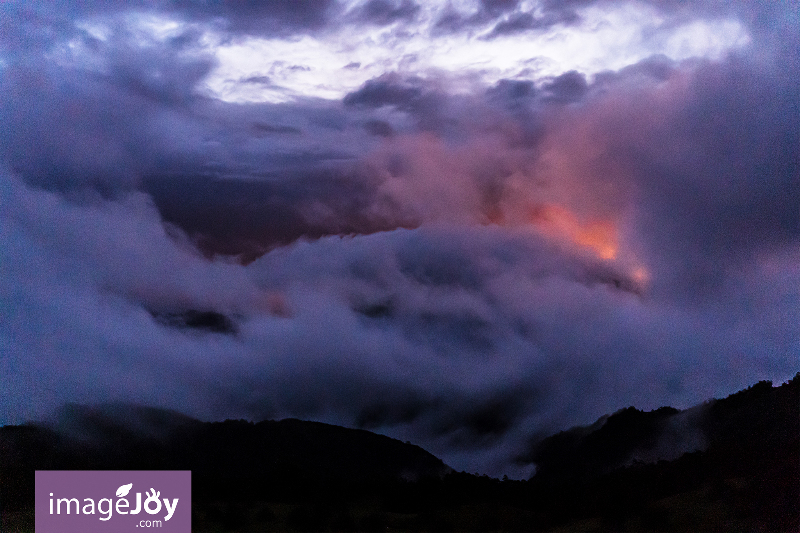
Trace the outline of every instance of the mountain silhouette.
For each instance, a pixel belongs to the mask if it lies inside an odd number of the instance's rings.
[[[779,388],[763,381],[721,400],[713,400],[684,411],[665,407],[647,413],[631,407],[606,416],[589,426],[577,427],[531,442],[530,452],[518,460],[537,463],[537,474],[528,481],[512,481],[456,472],[420,447],[366,431],[292,419],[254,423],[242,420],[206,423],[172,411],[124,404],[92,406],[67,405],[49,423],[0,427],[0,531],[33,531],[33,480],[35,470],[163,469],[192,471],[193,529],[197,531],[445,531],[487,530],[508,531],[797,531],[800,527],[800,374]]]

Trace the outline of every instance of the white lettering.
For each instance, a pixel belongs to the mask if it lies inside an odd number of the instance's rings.
[[[161,509],[162,504],[158,498],[161,493],[154,490],[156,489],[151,488],[152,494],[148,492],[144,493],[148,496],[144,503],[145,507],[145,511],[149,514],[154,514],[158,513]],[[151,510],[150,506],[150,502],[153,502],[158,505],[155,509]]]
[[[130,514],[138,514],[141,510],[141,493],[136,493],[136,507],[134,510],[130,511]]]
[[[104,518],[101,517],[100,520],[106,521],[111,518],[112,514],[113,503],[111,499],[107,498],[103,498],[98,501],[97,507],[99,512],[103,514],[107,514],[108,515]],[[102,506],[103,502],[108,502],[107,510],[104,510]]]
[[[173,502],[171,507],[170,508],[169,500],[165,498],[163,499],[165,507],[169,513],[165,516],[164,520],[167,521],[171,518],[176,508],[179,498],[177,498],[173,499]]]
[[[76,506],[76,514],[80,514],[79,506],[80,506],[79,502],[77,498],[67,499],[68,498],[57,499],[57,514],[60,514],[60,506],[62,502],[66,502],[66,514],[70,514],[70,506],[71,502],[75,502]]]

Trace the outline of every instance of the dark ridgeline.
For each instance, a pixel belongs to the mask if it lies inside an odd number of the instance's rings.
[[[299,420],[204,423],[166,410],[118,405],[97,407],[67,406],[49,427],[32,425],[0,427],[0,532],[33,531],[33,472],[39,469],[190,469],[193,473],[193,527],[195,531],[461,531],[465,530],[668,531],[799,531],[800,523],[800,373],[788,383],[776,388],[764,381],[726,398],[709,402],[686,411],[663,408],[648,413],[629,408],[602,418],[591,426],[575,428],[532,443],[530,454],[519,460],[537,462],[538,474],[528,481],[512,481],[454,472],[438,459],[418,447],[370,432]]]
[[[682,412],[667,407],[645,413],[632,408],[625,409],[587,428],[574,428],[547,438],[535,444],[529,458],[539,465],[538,473],[532,480],[533,490],[542,505],[548,505],[552,525],[568,523],[572,530],[648,531],[800,531],[800,373],[786,384],[773,388],[771,382],[763,381],[721,400],[714,400]]]

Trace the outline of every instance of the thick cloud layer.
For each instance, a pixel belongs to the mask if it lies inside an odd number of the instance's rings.
[[[222,62],[213,46],[257,36],[289,40],[334,34],[337,27],[378,28],[397,38],[428,17],[434,35],[473,35],[477,43],[575,27],[615,4],[600,1],[560,3],[480,2],[470,10],[430,12],[412,2],[369,1],[355,4],[319,3],[299,9],[281,1],[259,9],[224,3],[81,4],[73,9],[8,2],[0,31],[0,223],[0,391],[0,424],[44,417],[65,402],[126,401],[166,407],[205,419],[301,417],[372,429],[421,444],[457,469],[526,477],[533,466],[524,462],[531,438],[626,407],[687,406],[764,379],[781,381],[795,374],[800,348],[800,112],[798,34],[790,5],[768,7],[739,3],[656,4],[671,25],[731,16],[747,27],[753,42],[718,59],[654,56],[620,69],[593,74],[566,68],[556,75],[530,73],[489,83],[479,73],[389,69],[337,99],[295,94],[284,103],[226,101],[203,85]],[[274,73],[262,72],[234,82],[269,92]]]

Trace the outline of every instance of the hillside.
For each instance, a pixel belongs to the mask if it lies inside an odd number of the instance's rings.
[[[800,522],[800,375],[778,388],[764,381],[722,400],[713,400],[685,411],[665,407],[648,413],[631,408],[603,417],[591,426],[574,428],[532,443],[530,455],[519,459],[537,463],[537,475],[527,482],[500,480],[453,471],[440,460],[416,446],[366,431],[292,419],[254,423],[243,421],[204,423],[174,412],[135,406],[66,406],[52,424],[0,427],[0,492],[2,531],[33,531],[33,472],[38,469],[190,469],[193,473],[193,522],[195,531],[351,531],[396,529],[423,531],[467,530],[684,531],[796,531]]]

